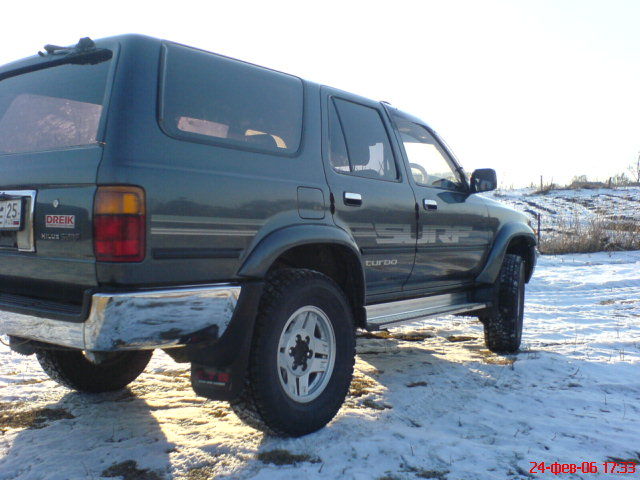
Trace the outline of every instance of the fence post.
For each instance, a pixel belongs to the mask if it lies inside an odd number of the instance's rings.
[[[537,236],[538,246],[540,246],[541,232],[541,213],[537,212]]]

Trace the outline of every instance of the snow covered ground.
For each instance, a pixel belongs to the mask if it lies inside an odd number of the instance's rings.
[[[323,431],[298,439],[274,439],[242,425],[224,404],[198,399],[190,389],[187,369],[158,352],[147,370],[127,391],[88,396],[71,392],[48,380],[32,357],[19,357],[0,345],[0,480],[125,478],[131,480],[234,478],[273,479],[307,478],[316,479],[471,479],[580,478],[585,479],[640,478],[640,474],[530,474],[531,462],[598,462],[599,466],[610,458],[640,459],[640,252],[543,257],[528,290],[523,351],[515,356],[499,356],[488,352],[483,346],[481,325],[469,318],[443,317],[392,330],[385,338],[360,338],[356,377],[349,398],[336,419]]]
[[[616,189],[604,188],[600,189],[554,190],[544,194],[536,194],[532,188],[509,190],[502,190],[486,193],[487,196],[528,214],[534,221],[537,213],[542,217],[542,232],[552,232],[557,229],[559,224],[566,228],[575,222],[585,223],[597,217],[618,224],[640,223],[640,187],[621,187]]]

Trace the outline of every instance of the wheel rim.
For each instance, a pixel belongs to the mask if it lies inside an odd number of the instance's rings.
[[[299,403],[307,403],[318,397],[325,389],[331,377],[335,363],[336,345],[333,327],[327,315],[320,309],[314,306],[306,306],[299,309],[289,317],[281,334],[278,346],[277,358],[278,376],[281,386],[288,397]]]

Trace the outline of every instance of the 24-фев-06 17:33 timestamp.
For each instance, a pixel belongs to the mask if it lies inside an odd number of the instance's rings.
[[[635,473],[640,470],[637,463],[630,461],[585,462],[577,463],[563,463],[557,462],[549,463],[530,461],[531,466],[529,473],[534,474],[551,473],[555,475],[566,474],[574,474],[579,472],[584,474],[591,473],[630,474]]]

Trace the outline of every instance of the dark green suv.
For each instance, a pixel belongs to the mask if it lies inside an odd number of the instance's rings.
[[[517,352],[521,340],[525,283],[530,279],[536,262],[535,237],[524,216],[476,194],[496,187],[494,170],[476,170],[469,179],[444,143],[424,122],[391,106],[265,68],[166,41],[135,35],[126,35],[94,41],[87,38],[72,47],[46,46],[44,53],[0,67],[0,310],[0,333],[9,336],[13,351],[36,355],[44,370],[61,384],[80,391],[99,392],[123,388],[143,371],[154,349],[163,349],[177,361],[192,364],[192,386],[199,395],[227,401],[246,423],[276,434],[299,436],[320,429],[336,414],[348,391],[354,364],[356,328],[374,330],[430,316],[467,312],[484,322],[487,347],[496,352]]]

